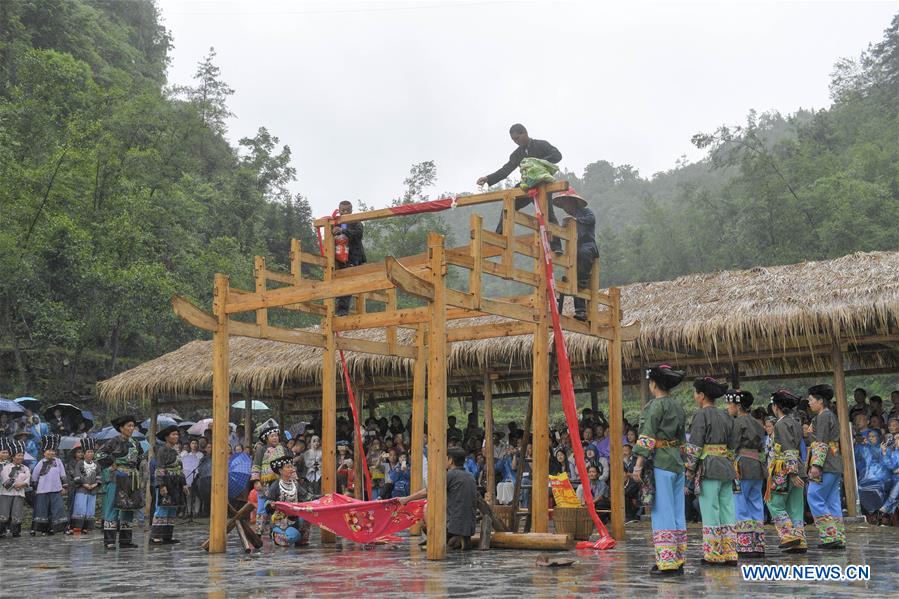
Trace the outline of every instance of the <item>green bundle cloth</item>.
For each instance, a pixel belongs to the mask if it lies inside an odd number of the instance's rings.
[[[520,164],[521,179],[520,187],[526,190],[534,187],[541,183],[550,183],[554,181],[554,176],[559,170],[557,166],[545,160],[529,157],[525,157]]]

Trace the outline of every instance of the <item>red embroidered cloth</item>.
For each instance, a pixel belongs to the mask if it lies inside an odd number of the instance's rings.
[[[314,501],[301,503],[274,502],[274,508],[287,515],[301,518],[337,535],[359,543],[370,543],[406,529],[423,518],[423,510],[427,500],[410,501],[404,506],[397,499],[373,501],[363,501],[340,494],[328,494]]]

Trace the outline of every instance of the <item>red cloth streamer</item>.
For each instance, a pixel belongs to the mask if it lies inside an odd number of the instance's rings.
[[[436,212],[445,210],[451,208],[455,202],[455,198],[444,198],[436,200],[388,207],[393,214],[400,215],[406,215],[430,212]]]
[[[337,535],[359,543],[370,543],[382,540],[390,541],[396,538],[390,535],[408,528],[422,518],[426,500],[411,501],[404,505],[396,499],[373,501],[362,501],[339,494],[328,494],[314,501],[301,503],[275,502],[273,508],[287,515],[301,518],[332,532]]]
[[[564,341],[556,299],[553,266],[545,220],[537,200],[537,189],[532,189],[528,193],[532,198],[539,227],[540,239],[542,243],[544,262],[548,286],[547,300],[551,311],[563,409],[571,438],[576,439],[580,435],[574,436],[574,432],[578,431],[577,409],[569,359]],[[580,549],[613,549],[616,543],[597,514],[594,504],[585,462],[584,450],[580,443],[574,442],[573,447],[576,467],[582,483],[584,499],[591,517],[601,538],[594,543],[589,542],[579,542],[576,547]]]
[[[362,431],[355,397],[349,376],[347,365],[343,351],[339,350],[340,359],[344,376],[344,383],[346,387],[348,396],[348,402],[353,416],[357,450],[356,459],[361,459],[363,467],[365,489],[367,497],[371,498],[372,494],[372,485],[371,474],[367,465],[367,459],[364,450]],[[319,243],[321,255],[325,256],[323,240],[320,228],[316,227],[316,231]],[[333,220],[337,218],[339,213],[336,209],[329,219]],[[335,334],[339,337],[339,332]]]

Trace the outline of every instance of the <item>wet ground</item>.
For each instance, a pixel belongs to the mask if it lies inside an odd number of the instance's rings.
[[[251,557],[239,550],[235,533],[230,534],[228,554],[210,556],[198,547],[208,532],[202,524],[179,525],[175,532],[181,545],[145,548],[143,531],[134,532],[139,549],[104,551],[101,532],[80,538],[68,536],[0,538],[0,597],[107,597],[124,595],[202,597],[452,597],[591,597],[607,595],[674,598],[799,596],[826,597],[896,597],[899,592],[899,529],[856,524],[849,527],[847,551],[834,553],[811,548],[806,555],[780,556],[778,549],[769,550],[769,558],[754,563],[827,564],[868,564],[872,570],[869,582],[743,582],[738,568],[700,568],[700,530],[691,524],[688,560],[684,577],[660,580],[647,575],[654,558],[648,541],[649,523],[628,524],[628,541],[611,551],[554,553],[573,557],[578,561],[571,567],[549,568],[534,566],[539,552],[503,550],[450,553],[444,562],[428,562],[416,539],[391,546],[368,548],[348,542],[322,547],[315,531],[310,548],[284,549],[267,545]]]

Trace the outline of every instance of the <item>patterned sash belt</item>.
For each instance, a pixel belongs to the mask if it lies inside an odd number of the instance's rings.
[[[737,452],[739,456],[759,460],[759,451],[755,450],[747,449],[741,449]]]
[[[726,444],[708,444],[703,446],[700,458],[703,459],[709,456],[714,456],[729,457],[730,453]]]

